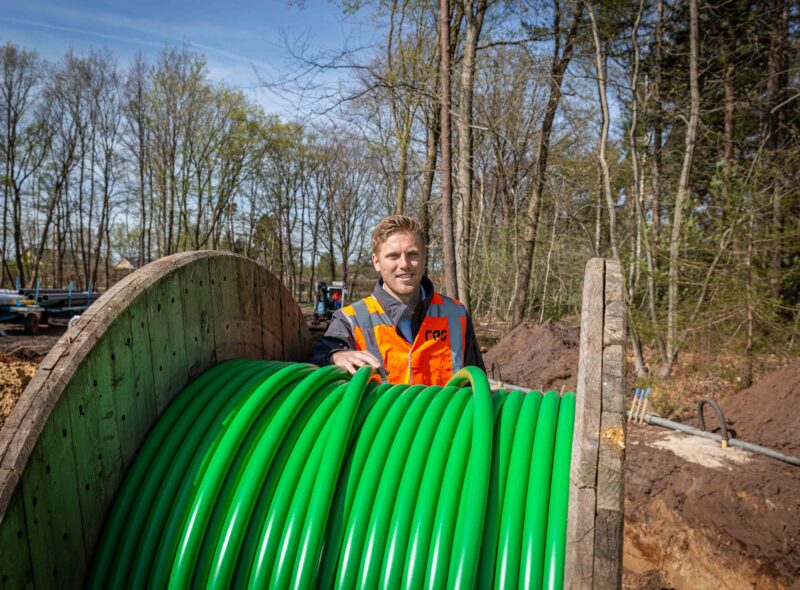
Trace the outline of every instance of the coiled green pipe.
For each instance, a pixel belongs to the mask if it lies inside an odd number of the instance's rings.
[[[484,373],[472,367],[460,371],[445,387],[376,384],[365,367],[351,377],[338,368],[255,360],[226,361],[205,373],[175,399],[147,437],[121,487],[100,539],[87,585],[91,588],[211,587],[338,588],[561,588],[563,580],[570,461],[575,405],[575,394],[491,392]]]

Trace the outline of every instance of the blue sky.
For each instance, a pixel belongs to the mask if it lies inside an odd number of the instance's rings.
[[[273,95],[260,89],[254,68],[264,77],[274,79],[289,66],[283,38],[304,39],[308,45],[319,50],[335,50],[347,42],[360,44],[369,33],[360,16],[346,18],[338,6],[327,0],[306,0],[300,3],[283,0],[28,0],[0,0],[0,40],[36,50],[48,60],[58,60],[70,47],[80,53],[107,46],[125,67],[137,52],[142,52],[151,63],[166,44],[175,45],[186,43],[194,50],[206,56],[210,77],[242,88],[270,112],[282,112],[289,107]]]

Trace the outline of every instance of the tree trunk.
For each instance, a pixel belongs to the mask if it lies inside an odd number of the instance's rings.
[[[724,85],[725,97],[724,120],[724,146],[723,148],[726,167],[729,173],[734,163],[735,116],[735,64],[734,57],[735,45],[728,45],[725,49],[725,70]]]
[[[459,148],[458,181],[459,193],[456,203],[457,207],[456,220],[456,274],[460,301],[470,310],[470,244],[473,191],[473,166],[472,113],[477,47],[487,6],[487,0],[465,0],[464,5],[466,28],[464,54],[461,65],[461,76],[458,109],[456,124],[458,132]]]
[[[587,11],[591,24],[591,28],[595,51],[595,63],[597,78],[598,95],[601,109],[601,121],[598,151],[598,162],[601,174],[601,194],[603,195],[608,212],[609,222],[609,238],[611,245],[613,257],[621,261],[616,236],[616,211],[611,186],[610,172],[606,154],[610,120],[607,96],[606,58],[601,46],[601,42],[594,12],[594,8],[591,2],[587,2]]]
[[[432,107],[425,117],[426,123],[426,149],[423,170],[423,179],[419,207],[419,215],[426,247],[430,242],[431,220],[429,207],[438,154],[439,136],[439,111]],[[428,271],[428,260],[426,256],[426,262],[425,275]]]
[[[657,17],[655,31],[656,43],[654,59],[655,63],[654,82],[654,117],[653,140],[653,153],[652,162],[653,170],[652,185],[653,191],[651,203],[651,214],[653,227],[652,232],[652,242],[653,246],[652,253],[654,270],[658,268],[658,252],[660,241],[660,231],[661,213],[660,209],[661,187],[661,156],[663,141],[663,111],[662,90],[663,78],[662,74],[663,66],[663,10],[664,0],[657,0]]]
[[[581,18],[584,6],[582,1],[578,1],[573,12],[571,25],[567,33],[563,54],[560,50],[560,5],[556,3],[554,30],[555,34],[553,59],[550,73],[549,96],[540,134],[537,143],[536,154],[530,184],[530,196],[524,226],[523,241],[520,254],[520,272],[512,307],[512,327],[522,323],[527,302],[534,257],[541,202],[545,181],[550,139],[555,116],[562,93],[561,88],[564,74],[573,54],[573,45]]]
[[[782,204],[784,180],[782,176],[784,164],[784,154],[786,115],[785,107],[788,82],[788,68],[787,41],[789,13],[789,3],[785,0],[774,0],[773,9],[775,21],[770,34],[770,45],[768,63],[768,82],[767,86],[769,114],[768,119],[769,138],[767,146],[771,153],[772,195],[772,230],[774,245],[772,249],[771,264],[773,272],[771,276],[771,285],[774,296],[780,299],[783,250],[783,208]]]
[[[440,180],[442,199],[442,217],[444,272],[445,280],[444,291],[447,296],[458,298],[459,294],[456,273],[455,244],[454,245],[451,170],[452,166],[451,151],[450,106],[450,7],[449,0],[440,0],[439,27],[440,59],[440,125],[441,129],[440,138],[441,147]]]
[[[558,200],[554,200],[554,210],[553,221],[550,244],[547,252],[545,274],[543,282],[541,301],[540,308],[539,323],[544,322],[545,306],[548,283],[551,267],[551,259],[555,241],[557,224],[559,211],[558,206]]]
[[[753,305],[752,282],[753,250],[753,235],[754,221],[753,204],[750,204],[750,210],[748,226],[745,268],[745,288],[746,310],[746,363],[744,379],[741,387],[745,389],[751,386],[753,381],[753,320],[754,316]]]
[[[699,106],[700,100],[698,80],[698,0],[689,0],[690,16],[690,53],[689,57],[690,85],[690,114],[686,132],[684,156],[674,210],[669,252],[670,256],[668,282],[667,350],[667,365],[662,368],[662,374],[667,377],[670,373],[677,354],[676,345],[678,293],[679,258],[683,207],[689,193],[692,164],[699,118]]]
[[[610,121],[607,93],[607,82],[606,55],[602,49],[599,33],[592,3],[587,2],[587,6],[595,49],[595,61],[597,76],[598,95],[601,108],[601,127],[598,151],[598,159],[602,177],[602,190],[608,210],[609,226],[609,238],[614,258],[622,264],[617,238],[615,203],[612,192],[610,173],[606,153]],[[635,357],[637,373],[641,375],[645,373],[644,359],[639,340],[635,323],[631,314],[631,303],[628,291],[623,284],[623,297],[627,300],[628,318],[628,328]],[[637,46],[632,88],[635,96],[638,71],[638,46]],[[633,30],[634,44],[638,33],[639,17],[641,13],[641,4]],[[635,176],[638,176],[638,162],[635,167]],[[624,284],[625,277],[622,271],[621,276]],[[632,133],[635,138],[635,129]],[[636,148],[633,142],[632,149]],[[636,195],[631,196],[635,199]]]

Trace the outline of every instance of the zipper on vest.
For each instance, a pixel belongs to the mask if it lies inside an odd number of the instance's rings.
[[[412,343],[412,347],[409,352],[408,355],[407,359],[408,363],[408,384],[413,386],[412,365],[413,344]]]

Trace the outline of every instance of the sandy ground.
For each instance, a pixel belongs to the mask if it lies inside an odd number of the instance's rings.
[[[634,425],[629,427],[626,463],[626,506],[624,562],[627,571],[626,586],[630,588],[800,588],[800,468],[734,448],[723,449],[713,442],[655,427]],[[643,584],[655,578],[660,585]]]

